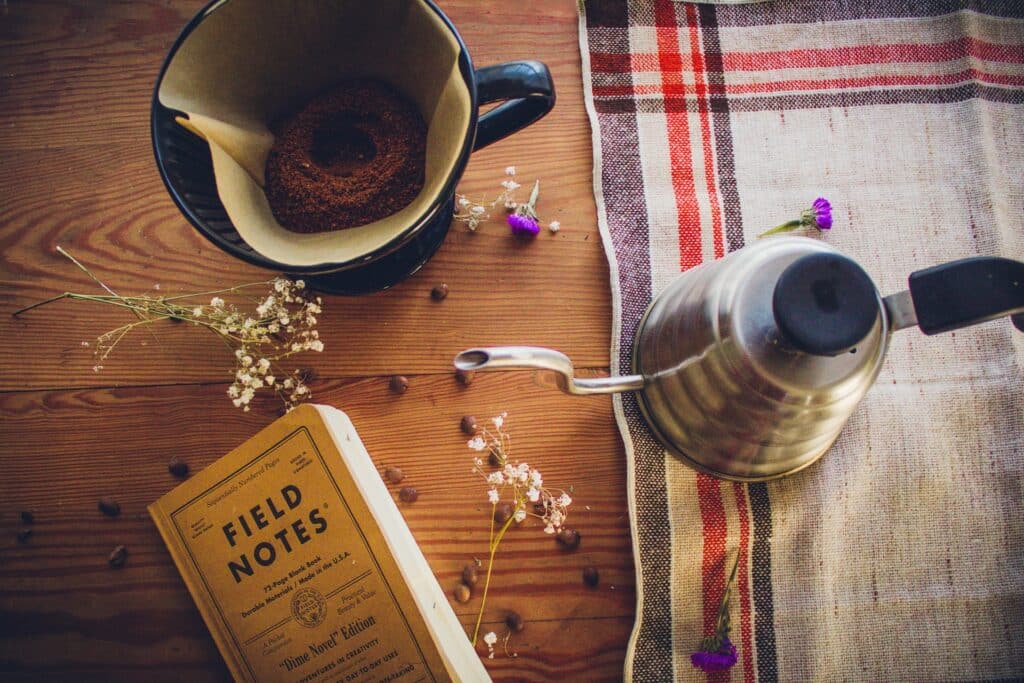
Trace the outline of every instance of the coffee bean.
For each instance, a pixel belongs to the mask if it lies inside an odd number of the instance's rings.
[[[456,380],[463,386],[468,386],[472,383],[473,379],[473,372],[460,369],[457,369],[455,373]]]
[[[431,290],[431,298],[436,301],[440,301],[443,300],[447,297],[449,292],[449,288],[447,284],[442,283]]]
[[[466,564],[462,572],[462,579],[463,583],[470,587],[476,586],[478,579],[478,572],[477,567],[473,564]]]
[[[525,626],[523,619],[519,614],[513,611],[508,614],[505,619],[505,622],[510,631],[518,633],[523,631]]]
[[[404,472],[400,468],[392,466],[385,469],[385,476],[389,483],[396,484],[400,483],[404,478]]]
[[[474,416],[470,415],[466,415],[461,418],[460,425],[460,429],[466,434],[471,436],[475,434],[478,428],[477,423]]]
[[[104,497],[99,500],[98,505],[98,509],[103,513],[109,516],[114,517],[119,515],[121,510],[119,503],[110,497]]]
[[[558,533],[556,537],[557,541],[567,548],[570,549],[575,549],[580,545],[581,537],[577,531],[571,529],[563,528]]]
[[[30,528],[21,528],[17,533],[17,540],[22,543],[27,543],[34,531]]]
[[[501,503],[496,506],[494,513],[494,521],[498,524],[503,525],[513,516],[514,512],[513,506],[508,503]]]
[[[27,524],[34,524],[34,514],[29,511],[21,511],[20,516],[22,523]]]
[[[108,563],[111,568],[120,568],[124,566],[127,558],[127,550],[125,545],[118,545],[110,554],[108,558]]]
[[[399,495],[400,500],[407,503],[413,503],[418,500],[419,494],[415,487],[408,486],[401,489],[400,488]]]
[[[307,384],[318,379],[318,375],[313,367],[301,367],[296,370],[297,378],[303,383]]]
[[[397,394],[402,394],[406,392],[408,388],[409,382],[406,377],[399,375],[394,375],[389,382],[389,387],[391,391]]]
[[[186,477],[189,472],[189,467],[186,462],[175,456],[171,458],[168,464],[168,469],[171,474],[177,477],[182,478]]]
[[[492,451],[489,453],[488,460],[489,464],[493,467],[503,467],[505,463],[505,460],[501,452]]]
[[[469,586],[461,582],[453,591],[453,595],[456,601],[460,603],[465,603],[469,601],[472,596],[472,591]]]
[[[593,587],[597,587],[599,580],[599,572],[594,566],[587,566],[582,571],[583,582],[588,586]]]

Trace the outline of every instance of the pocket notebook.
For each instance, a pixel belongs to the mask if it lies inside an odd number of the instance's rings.
[[[235,680],[268,682],[368,681],[412,683],[422,681],[489,681],[488,675],[346,414],[328,406],[305,405],[290,412],[150,506],[149,511]]]

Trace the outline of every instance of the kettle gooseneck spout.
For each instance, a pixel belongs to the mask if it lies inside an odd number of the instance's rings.
[[[454,360],[454,365],[457,369],[465,371],[515,369],[533,369],[554,371],[558,386],[564,392],[575,395],[607,394],[638,390],[644,387],[644,379],[642,375],[632,375],[615,377],[579,379],[574,376],[573,364],[567,356],[557,351],[539,347],[517,346],[478,348],[465,350],[457,355]]]

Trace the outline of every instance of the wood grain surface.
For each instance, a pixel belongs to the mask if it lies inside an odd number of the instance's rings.
[[[63,245],[119,293],[178,294],[270,278],[211,245],[186,222],[165,192],[152,159],[148,115],[154,78],[177,32],[203,4],[200,0],[114,2],[11,0],[0,5],[0,411],[0,677],[4,680],[223,681],[228,673],[144,507],[177,484],[166,463],[176,456],[201,469],[273,420],[280,406],[261,398],[250,413],[239,412],[225,397],[233,360],[213,335],[168,323],[126,339],[96,373],[92,352],[81,343],[128,321],[120,311],[84,302],[60,302],[13,318],[8,312],[67,290],[95,292],[96,286],[54,250]],[[500,633],[508,610],[520,612],[527,626],[485,663],[496,680],[620,680],[636,600],[625,490],[625,461],[608,397],[573,398],[559,394],[549,378],[525,373],[477,374],[469,387],[454,381],[450,359],[464,347],[508,343],[553,346],[570,354],[587,375],[607,374],[610,331],[609,274],[596,226],[589,127],[583,107],[575,0],[441,0],[479,66],[515,59],[540,59],[551,66],[559,98],[555,110],[539,123],[474,155],[459,189],[472,197],[496,193],[506,165],[517,165],[520,181],[542,180],[540,215],[562,223],[562,231],[525,243],[514,241],[497,220],[472,233],[458,224],[425,269],[389,292],[356,298],[326,297],[319,327],[326,349],[298,361],[315,369],[314,399],[347,411],[379,468],[398,464],[422,496],[401,509],[443,588],[454,588],[463,565],[486,552],[489,506],[457,423],[467,413],[482,419],[508,410],[515,457],[538,466],[550,484],[574,488],[569,522],[584,538],[578,550],[566,551],[529,522],[511,532],[499,551],[484,623]],[[128,546],[128,561],[120,571],[107,567],[107,556],[118,543]],[[96,509],[102,496],[117,498],[123,513],[110,519]],[[386,387],[392,373],[409,377],[409,392],[397,397]],[[580,570],[597,566],[602,579],[596,589],[584,586]],[[455,610],[469,627],[480,604],[476,598]],[[450,297],[437,303],[428,292],[443,281]],[[28,528],[19,517],[24,509],[36,517]],[[16,538],[22,528],[33,530],[27,543]]]

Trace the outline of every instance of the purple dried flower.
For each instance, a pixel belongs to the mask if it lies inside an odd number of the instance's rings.
[[[722,640],[720,648],[716,651],[710,652],[704,650],[696,652],[691,655],[691,662],[693,666],[707,672],[720,671],[728,669],[737,663],[738,658],[736,648],[727,637]]]
[[[819,231],[831,230],[833,222],[830,202],[822,197],[815,199],[810,208],[803,211],[800,218],[789,221],[759,234],[758,238],[794,230],[801,227],[815,228]]]
[[[513,234],[517,236],[531,237],[537,235],[540,231],[539,224],[533,219],[516,213],[512,213],[506,218]]]
[[[737,650],[728,637],[730,630],[729,603],[733,583],[737,572],[739,560],[738,552],[721,598],[719,605],[715,629],[713,634],[702,639],[700,649],[691,655],[691,662],[693,666],[706,672],[726,670],[737,663]]]
[[[812,207],[809,213],[813,213],[813,226],[820,230],[831,230],[832,224],[831,205],[827,199],[820,197],[813,202]]]

